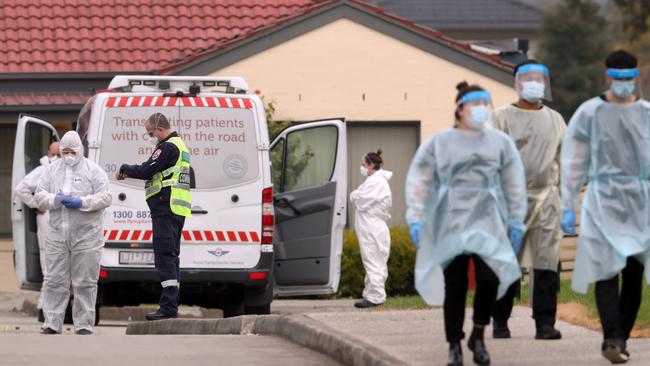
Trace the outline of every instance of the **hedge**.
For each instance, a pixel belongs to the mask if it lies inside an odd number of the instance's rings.
[[[391,247],[388,265],[388,270],[389,274],[386,285],[387,296],[394,296],[415,295],[416,293],[414,286],[414,267],[416,251],[409,237],[408,229],[400,227],[391,229]],[[352,230],[346,229],[344,232],[344,237],[343,250],[341,262],[341,277],[337,297],[347,297],[360,298],[363,290],[365,272],[362,263],[357,236]]]

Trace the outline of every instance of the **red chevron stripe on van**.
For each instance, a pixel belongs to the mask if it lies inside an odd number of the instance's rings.
[[[184,241],[193,242],[211,242],[216,241],[238,243],[260,243],[258,232],[234,231],[193,230],[183,230],[182,235]],[[105,239],[112,242],[131,241],[146,241],[151,240],[152,236],[151,230],[103,230],[103,234]]]

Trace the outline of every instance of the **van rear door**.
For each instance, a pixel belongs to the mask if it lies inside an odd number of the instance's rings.
[[[36,290],[40,289],[42,281],[42,272],[39,257],[39,247],[37,238],[36,211],[23,204],[14,194],[14,189],[24,177],[27,174],[40,165],[40,160],[47,152],[51,143],[59,140],[56,129],[46,121],[32,116],[20,114],[18,122],[15,143],[11,184],[12,208],[11,213],[14,250],[14,261],[16,274],[19,286],[23,289],[29,289]]]
[[[342,250],[342,234],[346,222],[347,158],[346,128],[343,120],[333,119],[307,123],[289,128],[281,133],[271,144],[271,156],[273,164],[274,202],[276,223],[274,240],[275,250],[275,261],[274,278],[276,294],[285,295],[330,294],[337,291],[340,275],[340,262]]]

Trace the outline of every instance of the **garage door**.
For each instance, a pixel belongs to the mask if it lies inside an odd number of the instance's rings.
[[[404,217],[406,208],[404,196],[404,183],[410,163],[419,143],[419,122],[375,122],[371,123],[361,122],[347,122],[348,140],[348,193],[358,187],[365,178],[360,175],[359,170],[361,160],[366,153],[379,149],[383,151],[384,168],[395,173],[389,183],[393,194],[393,203],[392,218],[388,226],[406,226]],[[349,203],[348,208],[348,225],[353,228],[354,222],[354,207]]]

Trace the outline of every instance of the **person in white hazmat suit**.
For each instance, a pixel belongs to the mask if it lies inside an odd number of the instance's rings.
[[[34,195],[41,176],[48,166],[60,158],[59,147],[59,142],[54,142],[49,145],[48,154],[40,159],[40,165],[26,175],[19,183],[14,190],[16,197],[22,202],[29,207],[36,210],[37,236],[39,251],[39,259],[43,276],[42,290],[46,286],[48,273],[46,264],[45,245],[48,232],[49,212],[43,209],[40,209]],[[43,291],[41,290],[37,303],[37,307],[39,314],[39,321],[43,321],[42,303]]]
[[[468,341],[468,347],[473,353],[473,361],[480,365],[489,365],[491,360],[484,341],[484,327],[489,324],[493,305],[521,275],[514,248],[520,247],[526,228],[524,222],[527,210],[526,189],[524,170],[519,154],[512,140],[501,131],[485,127],[492,113],[490,94],[480,87],[462,82],[457,86],[456,109],[456,127],[440,132],[420,146],[410,166],[405,186],[407,207],[406,217],[412,241],[418,250],[415,267],[415,286],[422,298],[430,305],[443,305],[446,338],[449,343],[448,365],[456,366],[464,364],[460,341],[464,338],[463,327],[468,280],[468,269],[470,257],[474,261],[476,277],[476,291],[474,299],[473,329]]]
[[[560,228],[561,214],[561,203],[559,189],[559,154],[566,127],[564,119],[558,112],[544,105],[544,100],[551,101],[550,81],[548,67],[529,59],[515,68],[515,87],[520,97],[515,103],[496,109],[491,125],[507,134],[513,139],[523,161],[526,177],[528,200],[528,211],[526,219],[527,230],[522,247],[518,252],[521,266],[532,269],[531,283],[532,289],[532,314],[536,324],[535,339],[551,340],[561,338],[561,332],[554,327],[556,319],[557,305],[557,294],[559,290],[560,280],[558,270],[560,254],[560,245],[563,235]],[[510,287],[505,296],[496,303],[493,312],[493,338],[510,338],[510,332],[507,323],[512,311],[514,299],[519,283]]]
[[[73,290],[74,298],[72,311],[75,330],[76,334],[93,334],[95,318],[95,308],[100,261],[103,244],[102,228],[103,210],[111,204],[112,196],[108,189],[108,178],[105,172],[95,163],[85,158],[81,140],[77,132],[69,131],[62,137],[60,144],[61,159],[50,165],[42,174],[35,196],[40,208],[50,210],[49,232],[46,242],[46,261],[49,272],[48,283],[44,291],[43,308],[45,319],[42,329],[43,334],[56,334],[61,333],[71,285]]]
[[[364,283],[363,299],[355,303],[356,308],[370,308],[384,303],[386,299],[385,283],[388,276],[388,269],[387,264],[389,256],[391,242],[390,233],[387,222],[391,218],[392,194],[388,183],[394,173],[381,169],[384,160],[381,158],[382,150],[364,155],[360,169],[360,173],[368,178],[356,189],[350,193],[350,200],[355,206],[355,229],[359,242],[363,265],[366,272]]]
[[[578,206],[580,189],[588,181],[582,208],[580,233],[571,285],[576,292],[586,293],[589,284],[595,282],[595,295],[603,332],[601,355],[614,363],[625,363],[630,357],[626,344],[637,316],[641,301],[644,271],[647,281],[650,277],[650,103],[634,94],[639,73],[635,56],[623,50],[610,53],[606,60],[607,77],[610,87],[604,94],[584,102],[571,118],[561,152],[562,229],[569,234],[575,234],[575,212]],[[622,273],[622,287],[619,293],[619,272]]]

